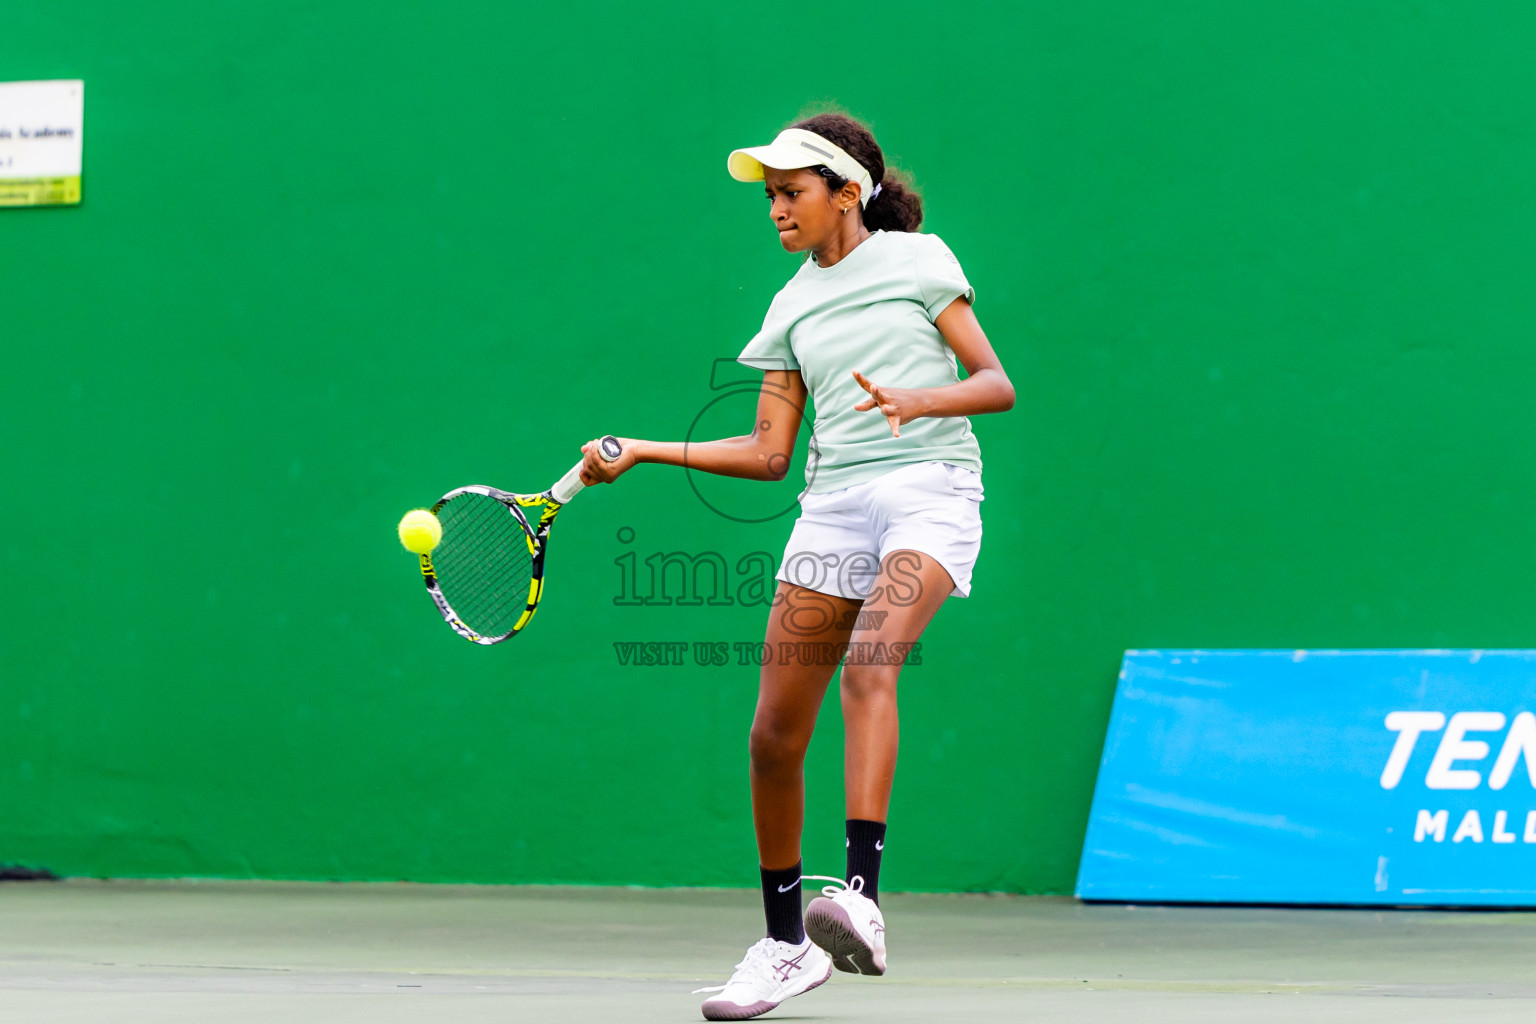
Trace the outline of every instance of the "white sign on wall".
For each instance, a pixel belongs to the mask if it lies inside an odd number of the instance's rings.
[[[0,207],[78,204],[81,200],[81,176],[83,145],[83,81],[77,80],[0,83]]]

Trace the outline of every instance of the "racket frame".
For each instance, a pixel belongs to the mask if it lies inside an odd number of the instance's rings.
[[[542,596],[545,554],[550,527],[563,504],[555,501],[551,490],[540,494],[516,494],[485,485],[468,485],[448,492],[427,510],[435,516],[452,499],[465,494],[477,494],[498,500],[522,528],[531,556],[531,576],[525,609],[509,631],[500,635],[487,636],[480,634],[463,621],[453,609],[443,593],[429,552],[419,556],[421,571],[433,602],[444,619],[455,632],[474,643],[489,646],[505,641],[520,632],[532,619]],[[531,522],[523,509],[543,506],[536,524]]]
[[[434,516],[453,498],[472,493],[490,497],[500,502],[523,529],[531,559],[531,576],[525,609],[509,631],[497,636],[483,636],[463,622],[442,592],[430,552],[420,555],[420,569],[432,599],[442,617],[456,633],[476,644],[487,646],[503,642],[519,633],[532,619],[542,596],[545,558],[550,527],[560,510],[585,486],[580,478],[582,463],[577,463],[547,490],[538,494],[519,494],[484,485],[468,485],[448,492],[427,510]],[[623,451],[622,444],[613,435],[605,435],[599,440],[598,453],[607,462],[617,461]],[[543,506],[536,524],[530,522],[523,509]]]

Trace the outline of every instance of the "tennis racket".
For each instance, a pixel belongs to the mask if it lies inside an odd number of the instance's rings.
[[[428,509],[442,526],[442,537],[429,553],[420,555],[420,567],[428,590],[441,616],[456,633],[477,644],[492,645],[513,637],[531,622],[543,592],[544,567],[550,528],[561,509],[584,488],[578,463],[542,494],[517,494],[478,484],[453,489]],[[616,461],[624,451],[618,439],[610,435],[599,440],[599,452],[604,461]]]

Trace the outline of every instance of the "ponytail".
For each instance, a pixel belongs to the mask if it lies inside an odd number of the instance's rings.
[[[879,185],[878,192],[863,210],[863,222],[869,230],[916,232],[923,220],[922,200],[906,176],[895,170],[888,170]]]

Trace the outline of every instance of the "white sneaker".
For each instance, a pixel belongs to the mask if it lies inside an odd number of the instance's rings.
[[[886,970],[885,928],[881,911],[875,902],[862,894],[863,878],[857,874],[849,884],[831,878],[839,885],[824,887],[822,895],[810,903],[805,915],[805,927],[808,937],[831,956],[833,966],[844,972],[868,975],[883,975]]]
[[[705,1020],[744,1020],[766,1013],[786,1000],[815,988],[830,978],[832,965],[827,955],[809,940],[796,945],[765,937],[750,948],[726,985],[696,990],[696,992],[720,992],[703,1002],[701,1009]]]

